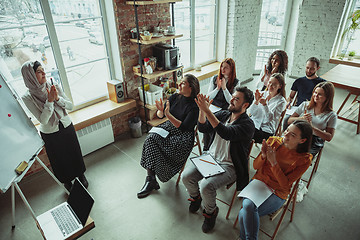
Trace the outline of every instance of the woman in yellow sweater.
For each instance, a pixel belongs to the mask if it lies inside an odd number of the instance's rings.
[[[253,178],[261,181],[274,191],[258,208],[249,198],[243,198],[243,208],[239,211],[240,234],[240,239],[257,239],[257,235],[259,230],[259,217],[272,213],[281,207],[284,203],[290,191],[292,184],[301,177],[310,165],[312,156],[309,152],[312,136],[312,127],[308,122],[301,120],[297,120],[290,125],[284,133],[284,137],[270,137],[267,141],[263,140],[261,152],[254,161],[253,166],[257,171]]]

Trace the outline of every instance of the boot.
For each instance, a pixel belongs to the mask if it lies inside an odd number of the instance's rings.
[[[155,189],[156,190],[160,189],[160,187],[157,181],[156,180],[155,176],[147,176],[146,179],[145,183],[141,190],[137,193],[137,197],[139,198],[143,198],[147,196],[151,193],[151,191]]]
[[[191,197],[187,200],[190,201],[189,211],[192,213],[194,213],[200,208],[202,199],[200,195],[196,196],[198,197],[193,197],[189,196]]]
[[[204,222],[202,226],[202,230],[204,233],[208,233],[210,231],[214,228],[216,222],[216,218],[218,214],[219,210],[219,209],[217,206],[216,208],[212,214],[207,214],[204,209],[203,213],[204,217],[205,217]]]

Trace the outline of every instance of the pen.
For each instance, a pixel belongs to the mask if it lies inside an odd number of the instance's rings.
[[[50,78],[51,82],[51,85],[53,85],[53,78]]]
[[[216,165],[216,164],[202,159],[198,159],[201,161],[206,162],[210,164]]]

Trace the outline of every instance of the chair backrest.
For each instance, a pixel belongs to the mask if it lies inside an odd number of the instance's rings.
[[[281,136],[282,132],[282,128],[281,125],[282,127],[282,122],[286,112],[286,108],[281,114],[278,122],[278,125],[275,131],[274,136]]]

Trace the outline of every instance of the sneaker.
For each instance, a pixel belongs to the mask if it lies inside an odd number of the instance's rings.
[[[191,197],[187,200],[190,201],[189,211],[192,213],[195,213],[200,207],[202,199],[200,195],[198,195],[198,196],[194,198],[190,196]]]
[[[296,198],[296,202],[300,202],[302,201],[304,196],[308,191],[308,189],[307,189],[305,184],[304,181],[300,180],[298,187],[298,189]]]
[[[217,206],[216,208],[212,214],[207,214],[204,209],[203,214],[205,218],[202,226],[202,230],[204,233],[208,233],[210,231],[214,228],[216,222],[216,218],[218,214],[219,210],[219,209]]]

